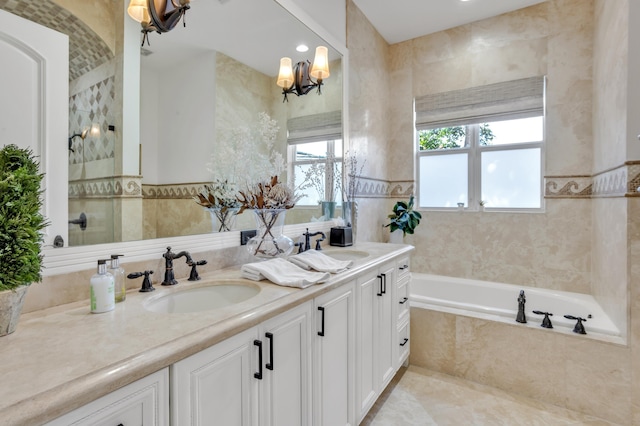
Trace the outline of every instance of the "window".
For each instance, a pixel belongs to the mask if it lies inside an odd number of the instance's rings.
[[[328,140],[290,145],[290,163],[293,170],[294,184],[296,188],[303,182],[308,171],[313,168],[317,177],[314,184],[305,189],[305,195],[296,205],[301,206],[316,206],[322,201],[335,200],[340,206],[342,198],[340,177],[342,168],[342,140]]]
[[[544,137],[543,97],[544,87],[544,77],[526,79],[424,97],[416,99],[418,207],[427,208],[456,208],[461,204],[475,211],[482,200],[488,209],[540,209],[542,205],[542,165]]]
[[[310,186],[304,190],[306,196],[296,204],[300,206],[316,206],[322,201],[337,201],[340,205],[342,200],[341,187],[342,155],[342,136],[341,111],[331,111],[333,112],[322,113],[292,118],[287,121],[290,174],[293,178],[295,187],[299,187],[304,182],[307,171],[312,170],[315,178]]]

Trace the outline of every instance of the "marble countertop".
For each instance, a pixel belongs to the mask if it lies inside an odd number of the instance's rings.
[[[101,314],[90,314],[88,301],[74,303],[22,315],[15,333],[0,338],[0,422],[4,425],[30,425],[44,423],[189,356],[295,306],[350,281],[354,276],[378,263],[393,259],[411,251],[412,246],[378,243],[365,243],[343,249],[365,251],[370,256],[354,261],[353,267],[342,273],[332,275],[330,282],[301,289],[278,286],[267,281],[251,282],[260,286],[260,292],[249,300],[228,307],[192,313],[168,314],[151,312],[144,309],[143,302],[151,298],[201,285],[208,280],[241,279],[239,267],[231,268],[202,275],[202,280],[195,282],[179,279],[179,284],[168,288],[155,284],[156,291],[150,293],[128,292],[126,302],[117,304],[113,311]],[[330,250],[342,250],[338,246]]]

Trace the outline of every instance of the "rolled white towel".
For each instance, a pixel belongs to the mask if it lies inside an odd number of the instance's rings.
[[[276,258],[270,260],[246,264],[241,267],[241,273],[243,277],[256,281],[267,279],[272,282],[279,285],[300,288],[304,288],[309,286],[327,281],[330,277],[329,272],[314,272],[305,270],[282,258]]]
[[[324,254],[320,251],[314,250],[307,250],[307,251],[291,256],[287,259],[291,262],[307,270],[312,269],[322,272],[339,273],[349,268],[353,265],[353,261],[344,261],[338,260]]]

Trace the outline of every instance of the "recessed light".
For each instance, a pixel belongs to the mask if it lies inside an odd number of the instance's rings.
[[[308,51],[309,49],[309,47],[303,44],[301,44],[296,47],[296,51],[303,53]]]

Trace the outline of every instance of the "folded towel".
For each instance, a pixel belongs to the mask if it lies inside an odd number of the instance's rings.
[[[270,260],[246,264],[241,267],[241,273],[244,278],[250,279],[256,281],[267,279],[274,283],[279,285],[300,288],[304,288],[309,286],[327,281],[330,277],[329,273],[307,271],[282,258],[276,258]]]
[[[307,251],[291,256],[287,259],[291,262],[304,269],[313,269],[321,272],[340,273],[353,265],[353,261],[344,261],[338,260],[326,255],[319,251],[315,250],[307,250]]]

